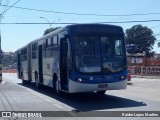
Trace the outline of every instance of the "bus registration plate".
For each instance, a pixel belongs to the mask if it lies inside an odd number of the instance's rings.
[[[108,84],[100,84],[99,83],[98,88],[107,88],[108,86]]]

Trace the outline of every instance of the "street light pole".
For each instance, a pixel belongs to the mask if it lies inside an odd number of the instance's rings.
[[[55,20],[52,22],[51,22],[45,18],[44,17],[40,17],[40,18],[45,20],[45,22],[46,20],[48,24],[49,22],[50,28],[51,30],[51,26],[54,22],[59,21],[62,19]]]

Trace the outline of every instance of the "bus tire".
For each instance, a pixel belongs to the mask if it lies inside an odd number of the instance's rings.
[[[22,84],[25,85],[26,85],[27,81],[26,83],[26,80],[22,79]]]
[[[25,85],[26,83],[26,81],[24,79],[23,73],[21,73],[22,80],[22,84]]]
[[[54,73],[52,81],[53,81],[53,90],[56,91],[56,80],[58,79],[56,74]]]
[[[38,76],[39,75],[35,74],[35,84],[37,89],[41,88],[40,87],[39,80],[38,81]]]
[[[56,79],[55,84],[55,89],[57,94],[60,95],[61,93],[60,88],[60,84],[58,80],[59,79]]]
[[[106,91],[107,90],[103,90],[101,91],[97,91],[97,94],[100,95],[104,95]]]

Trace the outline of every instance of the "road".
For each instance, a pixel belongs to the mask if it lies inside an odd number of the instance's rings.
[[[76,116],[74,113],[83,112],[98,111],[160,111],[160,79],[158,79],[132,78],[133,85],[128,85],[128,88],[125,90],[121,90],[109,91],[108,90],[104,96],[97,96],[97,94],[93,93],[78,94],[70,95],[65,94],[62,96],[57,95],[53,92],[51,88],[43,87],[43,89],[38,90],[36,89],[34,84],[27,85],[23,85],[20,79],[17,79],[17,78],[16,74],[12,73],[7,73],[3,74],[3,81],[6,83],[0,84],[0,111],[63,111],[70,115],[71,116],[69,119],[74,119]],[[141,119],[146,120],[146,119],[150,120],[151,118],[148,117],[138,118],[133,117],[135,118],[132,119]],[[104,117],[100,117],[99,119],[107,119]],[[128,119],[127,117],[123,118],[121,116],[121,119]],[[67,112],[69,111],[73,111],[73,113],[74,114]],[[159,118],[154,117],[156,118],[152,118],[153,119],[158,120]],[[63,118],[57,117],[57,118],[58,120]],[[109,118],[112,119],[120,119],[118,118]],[[93,119],[97,119],[96,117],[91,118]],[[63,119],[67,119],[69,118],[62,117],[64,118]],[[83,118],[79,118],[75,118],[77,119],[82,119]],[[53,119],[51,118],[47,118],[47,119]],[[87,119],[88,120],[88,118],[84,118],[83,119]]]

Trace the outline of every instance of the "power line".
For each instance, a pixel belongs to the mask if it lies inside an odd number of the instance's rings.
[[[38,9],[30,8],[18,7],[6,5],[1,4],[0,6],[3,6],[15,8],[19,9],[28,10],[42,12],[50,12],[58,14],[66,14],[75,15],[79,15],[83,16],[81,15],[86,16],[106,16],[115,17],[120,16],[118,17],[122,16],[120,17],[127,16],[138,16],[153,15],[159,15],[160,13],[156,12],[158,13],[150,13],[142,14],[144,13],[136,14],[118,14],[120,15],[116,14],[112,14],[108,15],[104,14],[96,14],[88,13],[90,14],[80,13],[76,13],[64,12],[56,11],[46,10]]]
[[[156,2],[160,0],[156,0],[151,2],[145,6],[133,11],[134,12],[126,13],[128,14],[135,13],[133,14],[140,13],[143,11],[146,9],[149,9],[150,6],[153,6],[153,4],[159,4]],[[126,17],[122,16],[116,19],[113,19],[113,21],[120,20],[127,19],[132,16],[124,16]],[[143,13],[144,13],[145,12],[143,12]],[[140,12],[140,11],[141,11],[141,12]]]
[[[153,1],[154,4],[147,8],[146,11],[144,8],[143,12],[147,12],[152,10],[153,11],[155,9],[159,8],[159,0],[156,0],[155,2]],[[156,1],[157,1],[158,2],[156,2]]]
[[[160,25],[156,25],[156,26],[151,27],[151,29],[155,28],[160,27]]]
[[[15,5],[21,0],[16,1],[13,5],[12,5],[7,8],[9,9],[4,10],[0,15],[2,15],[7,12],[10,8],[14,7],[14,5]],[[1,4],[1,6],[2,6],[2,5]]]
[[[101,24],[114,23],[130,23],[143,22],[159,22],[160,20],[156,19],[158,20],[154,19],[156,20],[149,20],[135,21],[128,21],[114,22],[109,22],[111,21],[105,22],[93,22],[96,24]],[[27,23],[0,23],[3,24],[50,24],[48,23],[29,23],[25,22]],[[86,24],[84,23],[52,23],[55,24]]]
[[[143,21],[137,20],[138,21],[134,20],[136,21],[128,21],[116,22],[98,22],[101,23],[129,23],[142,22],[159,22],[160,20],[141,20]]]
[[[8,5],[10,0],[6,0],[5,4]],[[4,7],[2,11],[2,12],[6,10],[7,8],[8,7]],[[1,3],[1,2],[0,1],[0,3]]]

